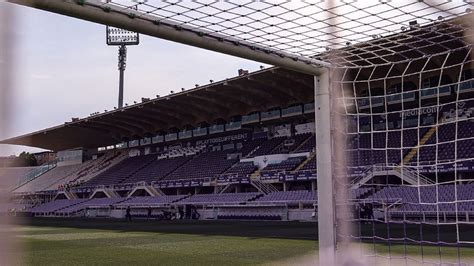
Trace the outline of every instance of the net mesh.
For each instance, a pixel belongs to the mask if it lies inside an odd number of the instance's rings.
[[[342,250],[343,243],[356,244],[360,254],[377,264],[382,262],[408,264],[414,263],[445,264],[473,263],[468,254],[474,241],[474,234],[469,231],[474,222],[474,137],[473,122],[474,110],[471,53],[472,40],[471,3],[467,1],[298,1],[135,1],[113,0],[100,2],[101,8],[112,7],[117,12],[152,21],[157,25],[171,25],[180,30],[186,29],[201,35],[300,60],[315,65],[313,59],[329,63],[332,73],[332,86],[333,113],[334,140],[344,139],[347,147],[334,150],[334,187],[350,193],[336,193],[338,250]]]
[[[335,149],[336,156],[334,184],[337,190],[344,190],[336,205],[344,212],[338,212],[337,234],[339,243],[349,242],[356,245],[362,257],[373,259],[376,265],[381,262],[408,264],[473,264],[472,256],[474,213],[474,83],[472,58],[472,3],[468,1],[393,1],[389,0],[371,1],[336,0],[332,1],[248,1],[106,0],[102,1],[88,0],[80,3],[123,14],[131,18],[149,20],[157,26],[165,25],[195,33],[203,37],[224,41],[312,64],[327,62],[333,71],[332,87],[333,113],[335,139],[346,139],[345,149]],[[349,230],[342,230],[344,224],[353,225]],[[343,196],[348,190],[347,199]]]
[[[341,116],[345,118],[345,133],[347,137],[347,171],[349,178],[348,185],[353,194],[351,223],[355,226],[350,235],[343,235],[368,247],[364,254],[374,258],[436,264],[449,264],[474,263],[469,257],[474,239],[472,231],[474,220],[474,101],[472,97],[474,90],[471,50],[466,48],[414,59],[402,64],[339,70],[344,78],[335,82],[342,96],[338,99],[344,108]]]
[[[459,33],[470,27],[466,24],[451,22],[451,19],[471,13],[471,4],[467,1],[392,1],[388,0],[370,1],[286,1],[280,0],[264,1],[230,1],[132,0],[105,0],[100,2],[84,1],[90,5],[98,5],[103,8],[112,8],[117,12],[153,21],[156,24],[172,24],[179,28],[194,31],[205,36],[212,36],[233,42],[237,45],[244,45],[284,56],[305,60],[309,63],[315,62],[309,59],[319,59],[339,67],[357,67],[371,65],[389,64],[396,61],[404,61],[414,57],[424,57],[426,50],[452,49],[450,43],[454,39],[467,45]],[[449,35],[450,42],[441,39]],[[327,51],[336,51],[329,57]]]

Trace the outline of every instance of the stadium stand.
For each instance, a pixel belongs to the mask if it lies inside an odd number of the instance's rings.
[[[229,174],[232,175],[236,175],[241,176],[243,177],[248,176],[256,171],[259,168],[252,162],[237,162],[237,163],[233,165],[233,166],[223,173],[223,175]]]
[[[242,99],[227,87],[237,88],[243,84],[250,87],[247,93],[259,100],[246,109],[228,109],[229,113],[242,112],[227,122],[218,117],[207,118],[194,129],[189,129],[201,109],[176,110],[169,106],[180,105],[170,96],[164,107],[177,112],[186,128],[123,137],[121,144],[104,136],[105,142],[80,143],[92,147],[104,144],[91,154],[99,158],[70,166],[57,166],[28,181],[13,191],[13,208],[6,206],[2,209],[28,209],[35,215],[85,215],[82,211],[87,208],[108,208],[121,210],[129,206],[136,210],[148,207],[172,208],[184,205],[200,205],[203,217],[229,219],[302,219],[301,216],[283,215],[282,206],[293,208],[303,202],[304,219],[315,219],[311,214],[315,209],[317,185],[317,156],[314,119],[313,85],[296,88],[304,97],[298,98],[296,103],[286,101],[298,94],[286,95],[287,88],[282,86],[279,94],[273,98],[254,92],[260,88],[247,83],[245,78],[239,77],[218,89],[235,106],[240,106]],[[347,169],[350,187],[347,197],[353,201],[372,202],[382,213],[385,203],[391,204],[389,211],[393,217],[410,214],[413,219],[421,210],[427,217],[441,211],[451,217],[456,214],[452,201],[459,201],[457,211],[469,215],[473,212],[474,188],[468,181],[474,173],[474,101],[472,97],[473,81],[463,81],[458,89],[450,88],[447,97],[424,102],[422,92],[410,99],[411,92],[419,92],[416,84],[406,85],[402,91],[400,83],[391,85],[398,90],[384,95],[387,106],[370,107],[367,90],[357,100],[358,106],[347,118]],[[261,79],[263,83],[272,79],[294,78],[300,80],[299,84],[312,84],[312,77],[279,69],[255,74],[255,79]],[[0,168],[0,178],[8,178],[12,188],[33,168]],[[160,98],[133,110],[139,118],[142,113],[151,118],[156,112],[153,106],[163,106]],[[389,104],[391,97],[408,92],[407,104]],[[207,95],[211,99],[215,92],[212,85],[205,90],[198,88],[193,93]],[[68,198],[52,200],[69,183]],[[298,110],[294,115],[283,117],[278,110]],[[111,198],[90,199],[99,190]],[[40,199],[23,197],[27,193],[45,194]],[[255,208],[248,212],[232,207],[226,209],[224,205]],[[206,209],[206,205],[217,206],[214,214]],[[53,147],[58,144],[45,141],[39,144]],[[51,129],[58,134],[70,129]],[[71,139],[71,147],[59,147],[66,150],[77,144]],[[224,106],[217,107],[210,103],[213,112]],[[202,102],[194,102],[192,106],[200,106]],[[123,128],[132,127],[124,121]],[[105,120],[110,114],[99,115]],[[444,181],[451,184],[434,185]],[[453,198],[455,186],[458,196]],[[270,102],[262,107],[262,102]],[[84,120],[85,128],[89,122]]]
[[[153,161],[153,162],[137,172],[125,181],[128,183],[132,183],[142,181],[150,182],[160,180],[164,178],[188,162],[193,157],[180,156],[182,157],[172,157],[168,159],[161,159]]]
[[[138,172],[153,163],[156,159],[156,155],[146,155],[142,156],[130,157],[125,159],[116,165],[115,165],[108,170],[98,175],[84,184],[90,186],[105,185],[109,185],[118,184],[124,182]]]
[[[82,183],[103,172],[112,166],[118,163],[122,160],[126,158],[127,154],[120,152],[108,152],[101,157],[97,159],[88,161],[84,163],[82,168],[78,170],[75,174],[70,176],[59,184],[57,183],[52,185],[51,188],[54,188],[54,186],[64,184],[77,182]]]
[[[0,168],[0,177],[2,180],[2,188],[6,190],[10,190],[15,188],[15,187],[19,186],[26,176],[31,172],[37,169],[37,167],[9,167],[5,168]]]
[[[196,156],[184,164],[169,175],[165,179],[169,180],[188,179],[192,179],[211,178],[223,173],[233,165],[237,162],[237,159],[227,159],[227,151],[212,151],[210,152],[204,152]]]
[[[257,150],[253,153],[252,154],[253,157],[260,156],[270,154],[287,138],[284,137],[273,137],[275,138],[268,139],[264,141],[259,145]]]
[[[296,153],[305,152],[309,152],[314,150],[316,146],[316,139],[314,134],[312,133],[304,133],[306,134],[297,135],[296,138],[300,138],[300,143],[296,145],[293,145],[296,147],[294,151],[292,152]]]
[[[270,163],[263,169],[262,174],[267,172],[276,171],[289,171],[294,170],[296,166],[298,166],[303,161],[307,158],[303,156],[299,156],[301,157],[291,157],[287,159],[277,163]]]

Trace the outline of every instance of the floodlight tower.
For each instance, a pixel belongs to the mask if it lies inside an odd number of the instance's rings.
[[[123,101],[124,79],[124,73],[126,66],[126,58],[127,52],[126,45],[139,45],[139,34],[135,32],[109,26],[106,26],[106,37],[107,45],[112,46],[119,46],[118,60],[119,80],[119,87],[118,108],[123,108]]]

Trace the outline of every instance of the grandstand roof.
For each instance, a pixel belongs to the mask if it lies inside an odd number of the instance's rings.
[[[203,121],[211,123],[215,120],[220,119],[227,120],[234,116],[242,115],[275,107],[283,107],[298,103],[310,102],[314,100],[313,77],[309,75],[277,68],[270,68],[228,79],[192,89],[179,92],[155,99],[145,100],[141,103],[79,119],[58,126],[45,129],[28,134],[0,141],[1,144],[10,144],[31,146],[53,150],[62,150],[80,147],[98,147],[116,144],[124,140],[149,135],[153,135],[161,131],[166,131],[171,128],[182,128],[189,125],[196,126]]]
[[[172,128],[183,128],[187,126],[196,126],[202,122],[212,122],[218,119],[229,120],[231,117],[269,109],[275,107],[285,107],[293,104],[309,102],[314,100],[313,76],[280,68],[270,68],[162,97],[119,109],[68,122],[62,125],[42,130],[21,136],[0,141],[1,144],[11,144],[32,146],[52,150],[61,150],[80,147],[95,147],[112,145],[127,139],[132,139],[149,135]],[[469,26],[474,15],[469,13],[452,19],[442,19],[423,26],[418,25],[406,28],[403,32],[351,45],[312,57],[325,61],[330,59],[331,55],[338,54],[334,60],[339,61],[334,65],[344,65],[350,68],[379,68],[387,73],[382,67],[390,64],[401,65],[412,60],[423,60],[433,57],[438,68],[442,67],[443,61],[434,57],[458,51],[470,51],[472,44],[472,30]],[[362,71],[358,76],[364,76]]]

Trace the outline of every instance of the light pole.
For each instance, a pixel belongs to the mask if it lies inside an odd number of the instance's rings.
[[[135,32],[109,26],[106,26],[106,37],[107,45],[112,46],[119,46],[118,62],[119,78],[119,87],[118,108],[123,108],[123,101],[124,79],[124,73],[126,66],[126,60],[127,52],[126,45],[139,45],[139,34]]]

